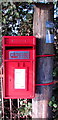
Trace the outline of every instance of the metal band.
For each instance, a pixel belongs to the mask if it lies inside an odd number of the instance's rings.
[[[54,81],[50,83],[49,83],[37,84],[34,85],[36,86],[45,86],[55,84]]]
[[[56,54],[50,54],[46,55],[38,55],[35,57],[45,57],[56,56]]]

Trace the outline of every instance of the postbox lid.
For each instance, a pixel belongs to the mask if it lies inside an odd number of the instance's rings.
[[[3,44],[8,45],[12,45],[12,46],[16,45],[23,46],[28,46],[32,45],[30,46],[36,45],[35,37],[33,36],[3,36]]]

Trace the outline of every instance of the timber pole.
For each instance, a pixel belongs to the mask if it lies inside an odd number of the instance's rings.
[[[34,5],[34,11],[33,26],[33,35],[37,37],[37,44],[36,48],[37,46],[36,50],[37,48],[36,52],[37,56],[36,65],[36,90],[35,97],[32,101],[32,118],[35,118],[35,120],[39,118],[42,119],[40,118],[44,118],[44,120],[49,119],[47,118],[52,119],[52,116],[50,108],[48,106],[49,101],[51,100],[52,94],[52,89],[53,85],[51,84],[49,85],[46,83],[53,83],[53,74],[52,76],[53,70],[53,56],[39,57],[39,55],[49,55],[54,54],[53,43],[46,43],[46,21],[50,21],[53,22],[53,3],[47,4],[38,3]],[[48,85],[41,85],[41,86],[38,84],[46,84]]]

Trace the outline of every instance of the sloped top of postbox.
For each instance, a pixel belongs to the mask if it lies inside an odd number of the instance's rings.
[[[3,38],[3,44],[9,46],[31,46],[36,45],[36,38],[33,36],[3,36],[2,40]]]

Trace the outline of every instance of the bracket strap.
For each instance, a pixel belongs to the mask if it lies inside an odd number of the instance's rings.
[[[46,55],[38,55],[35,57],[45,57],[56,56],[56,54],[50,54]]]
[[[39,84],[35,84],[35,86],[45,86],[55,84],[55,81],[48,83]]]

